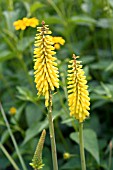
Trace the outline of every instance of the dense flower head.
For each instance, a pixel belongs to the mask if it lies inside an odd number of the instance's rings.
[[[39,20],[35,18],[25,18],[27,17],[23,18],[22,20],[18,20],[13,23],[14,26],[16,30],[20,30],[19,29],[23,30],[27,29],[25,28],[30,26],[31,27],[35,27],[39,24]]]
[[[88,87],[86,77],[82,68],[81,61],[77,61],[77,58],[79,58],[79,56],[75,56],[73,53],[73,60],[69,61],[70,65],[68,65],[69,70],[68,71],[68,100],[70,112],[70,116],[72,116],[76,118],[79,122],[83,122],[89,115],[88,109],[89,110],[90,110],[89,105],[90,107],[90,100],[88,90],[87,91]]]
[[[55,49],[60,49],[60,45],[64,45],[65,41],[62,37],[51,36],[52,40],[54,44]]]
[[[52,38],[49,34],[51,34],[51,32],[47,24],[46,26],[44,22],[42,22],[42,27],[37,27],[38,34],[36,34],[36,38],[35,44],[34,55],[35,59],[34,60],[35,62],[34,67],[35,73],[34,71],[35,77],[35,79],[36,87],[38,91],[38,95],[42,95],[45,96],[45,106],[47,107],[49,106],[50,92],[55,90],[55,88],[59,88],[59,81],[58,77],[59,77],[58,73],[57,63],[54,61],[58,59],[57,58],[52,56],[56,54],[54,51],[54,50]]]

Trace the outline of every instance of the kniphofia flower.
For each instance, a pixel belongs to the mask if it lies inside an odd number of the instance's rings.
[[[54,61],[58,59],[57,58],[52,56],[56,54],[54,51],[53,43],[54,44],[50,35],[48,35],[52,33],[49,29],[48,25],[45,25],[44,20],[42,23],[42,27],[37,27],[38,34],[36,34],[36,39],[35,43],[34,56],[35,57],[34,61],[35,61],[34,67],[35,73],[34,71],[35,77],[35,79],[36,87],[38,91],[38,95],[42,95],[45,96],[45,106],[48,107],[49,105],[49,95],[50,91],[54,91],[56,89],[54,88],[59,88],[59,81],[58,76],[59,78],[58,72],[57,63]]]
[[[89,108],[90,104],[90,100],[88,90],[87,91],[88,87],[86,77],[82,68],[81,61],[79,61],[76,59],[80,57],[78,56],[76,57],[73,53],[73,60],[69,61],[70,65],[67,67],[69,68],[68,73],[69,73],[68,76],[68,100],[70,112],[70,116],[72,116],[76,118],[79,122],[83,122],[89,115],[89,111],[87,111],[91,109]]]

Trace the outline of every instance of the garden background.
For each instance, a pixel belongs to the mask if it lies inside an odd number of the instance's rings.
[[[33,68],[34,63],[33,58],[34,43],[36,32],[36,28],[28,27],[24,30],[15,30],[13,23],[16,21],[25,17],[29,18],[36,17],[39,21],[39,26],[41,26],[42,19],[49,26],[53,36],[60,36],[65,40],[65,44],[60,46],[60,49],[56,49],[56,56],[58,59],[58,64],[60,75],[60,87],[56,94],[53,97],[53,111],[57,150],[59,170],[81,170],[80,158],[77,132],[78,130],[78,122],[69,116],[69,112],[67,100],[67,67],[69,59],[71,59],[73,53],[80,56],[88,83],[91,102],[90,113],[90,117],[84,122],[84,136],[87,170],[113,170],[113,158],[112,154],[113,140],[113,72],[113,0],[107,0],[42,0],[0,0],[0,100],[6,116],[10,125],[11,130],[19,148],[19,152],[23,159],[28,170],[32,169],[29,164],[31,161],[42,130],[46,128],[47,132],[43,153],[43,162],[45,165],[43,170],[52,170],[51,150],[48,127],[48,121],[46,116],[47,111],[44,105],[44,97],[37,97],[37,92],[34,81]],[[6,151],[16,163],[20,169],[23,170],[13,143],[8,129],[1,112],[0,113],[0,170],[12,170],[14,169],[9,158],[5,154]],[[10,111],[12,107],[14,111]]]

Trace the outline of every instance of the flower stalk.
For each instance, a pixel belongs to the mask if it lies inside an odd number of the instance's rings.
[[[78,120],[79,124],[79,134],[80,152],[81,162],[82,170],[86,170],[85,156],[84,151],[83,131],[83,123],[88,116],[89,116],[90,104],[90,100],[88,91],[88,87],[86,77],[83,69],[82,68],[81,61],[78,61],[79,56],[75,56],[75,54],[73,54],[73,60],[70,61],[70,65],[68,65],[69,70],[68,71],[68,87],[66,88],[70,89],[68,91],[68,100],[70,112],[70,116],[72,116],[76,119]]]
[[[52,153],[53,167],[54,170],[58,170],[57,156],[56,147],[55,137],[54,128],[53,120],[52,115],[52,95],[50,90],[49,92],[49,101],[48,114],[49,128],[50,133],[51,147]]]
[[[56,151],[56,147],[55,138],[53,121],[52,114],[52,96],[51,92],[56,90],[56,88],[59,88],[59,72],[58,70],[56,61],[57,59],[56,57],[52,57],[57,53],[53,50],[55,50],[54,43],[52,37],[49,35],[52,33],[49,29],[49,26],[44,24],[46,23],[43,20],[42,22],[42,27],[37,27],[37,32],[35,39],[34,59],[35,63],[34,64],[34,71],[36,87],[38,91],[38,96],[43,95],[41,96],[45,96],[45,106],[47,107],[48,111],[48,115],[47,115],[49,123],[50,136],[52,153],[53,164],[53,168],[54,170],[58,170],[57,156]]]
[[[79,123],[79,138],[80,152],[81,162],[82,170],[86,170],[85,156],[84,151],[84,146],[83,133],[83,123]]]

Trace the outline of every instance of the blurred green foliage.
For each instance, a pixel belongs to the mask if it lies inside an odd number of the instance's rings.
[[[60,88],[57,93],[58,94],[53,95],[53,112],[58,156],[59,170],[80,170],[80,158],[77,134],[78,128],[78,122],[69,117],[69,113],[67,101],[67,91],[66,87],[67,79],[67,64],[73,53],[81,56],[82,63],[87,77],[91,101],[91,116],[84,124],[84,128],[87,170],[113,170],[113,164],[112,148],[113,142],[113,130],[112,126],[113,102],[113,0],[75,0],[37,0],[23,0],[0,0],[0,99],[11,127],[19,148],[28,170],[33,169],[29,166],[41,131],[45,128],[47,129],[47,135],[44,148],[43,157],[43,161],[45,165],[44,170],[52,170],[50,142],[48,128],[48,122],[46,116],[47,112],[44,105],[44,98],[42,97],[38,98],[33,75],[33,59],[34,39],[36,32],[36,28],[28,28],[23,31],[17,31],[14,29],[13,22],[24,17],[36,17],[41,22],[43,19],[50,27],[54,36],[61,36],[65,39],[66,43],[57,53],[58,63],[60,74]],[[0,115],[0,141],[20,168],[21,170],[21,166],[16,153],[8,131],[1,114]],[[11,163],[5,156],[3,152],[0,149],[0,170],[13,170]],[[67,160],[63,159],[63,154],[66,152],[77,155]],[[9,111],[12,106],[16,108],[18,112],[13,116],[9,115]],[[112,145],[109,144],[111,140]]]

